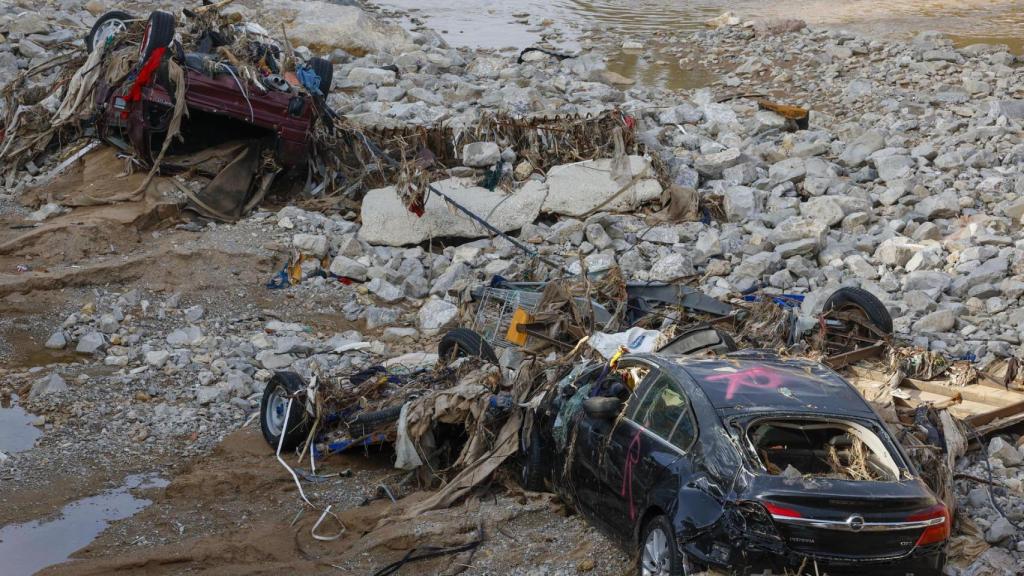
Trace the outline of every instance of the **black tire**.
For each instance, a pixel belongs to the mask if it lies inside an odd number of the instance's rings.
[[[402,406],[400,405],[378,411],[364,412],[355,416],[351,422],[352,424],[375,425],[388,422],[395,421],[400,417]]]
[[[383,425],[399,420],[402,406],[400,405],[379,411],[363,412],[355,416],[348,424],[349,433],[355,438],[361,437],[370,434]]]
[[[110,21],[116,21],[121,23],[126,26],[126,22],[136,18],[132,15],[123,11],[114,10],[101,15],[95,22],[86,37],[85,40],[87,51],[91,53],[94,48],[94,43],[97,33],[103,28],[109,25]]]
[[[313,72],[317,74],[320,79],[320,91],[325,97],[330,93],[334,69],[332,64],[328,61],[322,58],[316,57],[312,57],[308,63]]]
[[[160,47],[165,47],[169,46],[174,37],[175,31],[175,17],[170,13],[162,11],[155,11],[150,14],[148,19],[140,48],[141,61],[145,62],[153,51]]]
[[[667,564],[669,576],[689,576],[696,573],[694,564],[685,554],[681,554],[677,549],[674,531],[667,517],[663,515],[657,515],[650,519],[645,525],[640,535],[637,558],[637,575],[644,576],[644,563],[648,560],[645,556],[645,550],[649,538],[654,531],[660,530],[666,539],[665,555],[664,560]]]
[[[520,476],[520,483],[524,489],[532,491],[542,491],[546,490],[545,479],[545,470],[543,459],[543,449],[541,436],[539,428],[539,423],[535,417],[530,430],[528,438],[524,438],[525,435],[520,435],[522,466]]]
[[[886,334],[890,334],[894,331],[892,318],[885,306],[879,299],[869,292],[860,288],[850,287],[843,287],[834,292],[826,301],[823,307],[823,312],[841,309],[845,307],[852,306],[860,308],[871,322]]]
[[[280,399],[285,396],[289,396],[306,387],[305,381],[299,374],[292,372],[277,372],[266,384],[260,406],[260,422],[263,435],[268,444],[276,450],[281,440],[283,424],[283,414]],[[281,451],[292,451],[306,440],[312,425],[312,419],[306,411],[303,398],[294,398],[287,420],[287,429],[283,429],[283,441]],[[283,407],[287,407],[286,399]]]
[[[444,361],[460,357],[479,357],[493,364],[498,365],[497,355],[491,345],[485,341],[481,335],[469,329],[463,328],[458,328],[450,331],[443,336],[438,347],[439,358]]]

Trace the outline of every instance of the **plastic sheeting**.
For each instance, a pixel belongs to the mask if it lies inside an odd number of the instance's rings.
[[[610,359],[620,347],[624,347],[631,353],[651,353],[655,351],[664,343],[665,337],[661,332],[654,330],[647,330],[636,327],[624,332],[610,334],[597,332],[591,335],[587,344],[605,358]]]

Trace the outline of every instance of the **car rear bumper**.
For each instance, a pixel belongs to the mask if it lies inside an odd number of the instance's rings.
[[[705,559],[710,563],[733,572],[738,571],[745,574],[759,574],[767,570],[777,574],[793,573],[802,568],[804,573],[817,573],[835,575],[871,574],[873,576],[941,576],[946,560],[945,547],[940,545],[917,548],[907,555],[897,559],[847,558],[832,558],[825,556],[814,558],[795,552],[764,549],[749,545],[741,549],[733,549],[729,561],[721,562],[722,558]],[[691,549],[684,552],[692,555]]]

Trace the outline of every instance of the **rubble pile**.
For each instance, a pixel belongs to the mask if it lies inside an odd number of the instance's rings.
[[[597,48],[576,54],[485,52],[448,47],[437,33],[402,31],[353,7],[310,2],[267,2],[264,9],[225,5],[220,12],[244,20],[265,18],[268,31],[281,21],[299,59],[321,56],[333,65],[333,83],[325,97],[348,148],[363,163],[339,169],[330,189],[308,185],[294,203],[274,212],[258,209],[233,224],[191,228],[200,235],[235,229],[277,257],[266,286],[299,300],[328,296],[351,330],[320,330],[263,309],[240,316],[172,295],[103,287],[56,326],[45,347],[81,354],[71,369],[3,369],[3,386],[45,417],[48,441],[70,448],[80,427],[132,440],[135,451],[160,450],[164,440],[195,433],[186,454],[200,454],[253,414],[274,371],[289,370],[304,376],[354,374],[408,353],[416,366],[433,364],[436,339],[471,315],[462,307],[471,288],[500,277],[539,282],[617,270],[629,282],[686,284],[722,301],[753,292],[802,296],[798,321],[801,331],[815,326],[825,298],[843,286],[857,286],[878,297],[892,315],[894,340],[985,371],[1024,355],[1024,85],[1019,58],[996,45],[955,46],[938,34],[924,33],[907,42],[872,39],[841,31],[727,21],[722,28],[675,37],[682,66],[696,62],[721,74],[715,86],[685,93],[626,84],[609,72]],[[956,501],[976,535],[964,543],[956,575],[1019,573],[1024,562],[1024,536],[1012,525],[1023,518],[1024,446],[1020,435],[987,439],[983,451],[962,457],[954,470]],[[68,53],[81,60],[81,34],[102,11],[91,1],[85,11],[37,10],[13,3],[0,10],[0,87]],[[0,207],[17,200],[66,157],[52,146],[5,172]],[[69,68],[55,67],[18,88],[33,101],[0,103],[0,117],[11,118],[16,106],[55,113]],[[593,148],[567,150],[551,140],[560,129],[592,141]],[[32,455],[15,455],[2,465],[28,475]],[[775,101],[809,111],[803,121],[785,117]],[[48,204],[41,220],[59,216],[60,206]],[[605,38],[595,45],[615,50],[621,39]],[[501,118],[524,125],[502,132]],[[317,10],[330,10],[336,18],[311,18]],[[399,137],[404,132],[420,135],[413,145]]]

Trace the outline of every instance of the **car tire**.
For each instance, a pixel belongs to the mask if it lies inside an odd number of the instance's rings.
[[[734,352],[739,349],[735,341],[732,336],[728,333],[722,330],[716,330],[721,338],[723,344],[728,352]]]
[[[677,549],[674,531],[667,517],[663,515],[659,515],[650,519],[642,530],[639,544],[637,572],[638,576],[690,576],[697,573],[691,560]]]
[[[277,372],[266,384],[260,406],[260,422],[262,434],[269,445],[276,450],[280,444],[282,451],[291,451],[305,441],[311,429],[312,421],[305,409],[305,403],[299,399],[293,400],[287,419],[287,429],[284,429],[284,412],[288,406],[288,398],[306,387],[305,381],[299,374],[292,372]]]
[[[850,306],[854,306],[861,309],[872,323],[886,334],[891,334],[893,330],[893,320],[885,306],[878,298],[864,289],[852,287],[843,287],[834,292],[826,301],[823,307],[823,312],[840,309]]]
[[[479,357],[493,364],[498,365],[497,355],[489,343],[485,341],[480,334],[465,328],[458,328],[450,331],[443,336],[438,346],[438,354],[440,359],[444,361],[460,357]]]
[[[106,37],[110,30],[116,29],[125,30],[127,27],[127,22],[135,19],[135,17],[127,12],[115,10],[116,11],[110,11],[102,15],[96,20],[85,39],[87,52],[91,53],[93,51],[97,37],[101,34]]]
[[[543,453],[539,423],[535,417],[530,430],[529,437],[525,438],[521,435],[520,445],[523,462],[520,477],[520,483],[524,489],[537,492],[545,490],[545,471],[543,460]]]
[[[140,48],[141,61],[145,62],[154,50],[160,47],[165,47],[169,46],[174,37],[175,31],[175,19],[172,13],[161,11],[153,11],[150,15],[147,22]]]
[[[403,406],[399,405],[381,410],[369,412],[364,412],[357,415],[348,423],[348,428],[351,435],[356,438],[366,436],[382,425],[390,423],[398,420]]]
[[[330,93],[334,70],[332,64],[328,61],[322,58],[317,57],[313,57],[308,62],[311,69],[320,79],[320,91],[325,96]]]

